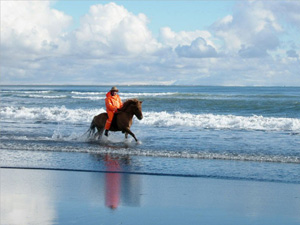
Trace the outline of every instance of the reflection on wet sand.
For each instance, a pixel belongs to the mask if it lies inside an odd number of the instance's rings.
[[[31,171],[31,176],[29,178],[23,174],[21,170],[13,170],[6,174],[4,170],[0,172],[0,181],[0,224],[19,225],[27,225],[36,224],[53,225],[52,221],[57,217],[57,214],[53,200],[55,193],[52,192],[48,185],[43,185],[48,182],[53,182],[53,177],[47,175],[39,177],[39,182],[35,182],[30,178],[38,175],[38,171]]]
[[[110,170],[122,170],[124,160],[117,157],[108,156],[104,155],[99,164],[107,165],[107,172],[62,171],[39,169],[9,169],[0,168],[0,224],[19,225],[43,224],[47,225],[62,224],[122,224],[133,225],[142,223],[146,225],[159,224],[171,224],[176,225],[187,224],[191,225],[202,224],[259,224],[288,225],[299,224],[300,219],[299,214],[300,205],[299,196],[299,184],[291,184],[271,182],[261,182],[213,179],[173,176],[154,176],[129,173],[128,169],[120,174]],[[141,207],[130,207],[144,205]]]
[[[32,169],[1,169],[0,184],[0,224],[20,225],[35,224],[56,224],[56,221],[69,220],[73,220],[72,216],[68,214],[69,210],[75,210],[74,215],[83,215],[88,214],[89,209],[84,207],[80,208],[76,203],[92,205],[98,209],[107,208],[115,210],[122,206],[139,207],[141,204],[141,182],[142,176],[138,176],[134,174],[130,174],[130,158],[102,154],[93,156],[106,167],[106,172],[93,172],[63,171]],[[100,217],[103,212],[96,215]],[[126,172],[122,169],[126,166]]]
[[[97,155],[98,160],[104,160],[107,172],[105,176],[105,205],[112,209],[116,209],[120,205],[120,201],[123,205],[136,207],[141,205],[140,195],[141,185],[140,176],[134,176],[129,173],[123,173],[122,166],[126,165],[127,168],[130,164],[130,156],[115,156],[108,154],[104,155]]]
[[[119,205],[120,197],[121,174],[115,172],[120,171],[120,165],[118,160],[112,158],[108,155],[106,155],[105,160],[108,173],[106,173],[105,180],[105,205],[110,208],[112,209],[116,209]],[[112,173],[109,172],[114,172]]]

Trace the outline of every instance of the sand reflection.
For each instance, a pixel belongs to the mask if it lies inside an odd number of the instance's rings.
[[[35,183],[34,179],[30,180],[29,176],[23,176],[31,173],[33,178],[37,173],[38,175],[37,171],[24,171],[21,174],[19,170],[11,170],[10,173],[1,173],[1,220],[1,224],[19,225],[42,224],[47,225],[53,224],[52,222],[56,216],[55,206],[53,203],[53,193],[49,186],[43,184],[50,181],[54,178],[51,176],[43,176],[39,177],[39,181]]]
[[[140,206],[140,195],[141,185],[140,176],[133,175],[129,173],[122,173],[122,165],[126,164],[126,165],[130,164],[130,160],[128,156],[124,157],[113,156],[107,153],[104,158],[107,174],[106,172],[105,179],[105,205],[112,209],[117,209],[120,204],[128,206]]]

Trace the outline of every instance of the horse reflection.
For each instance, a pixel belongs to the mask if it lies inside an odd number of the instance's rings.
[[[105,205],[110,208],[115,210],[118,206],[120,201],[121,178],[121,174],[116,172],[120,172],[120,166],[119,161],[112,158],[108,155],[106,155],[105,158],[105,162],[108,173],[106,173],[105,180]]]
[[[130,162],[129,156],[123,157],[116,157],[109,155],[111,154],[106,154],[103,158],[105,162],[106,170],[107,172],[105,176],[105,205],[109,208],[114,210],[118,208],[121,202],[125,205],[132,206],[140,206],[140,199],[141,187],[140,176],[128,173],[122,173],[122,165],[126,164],[127,167]]]

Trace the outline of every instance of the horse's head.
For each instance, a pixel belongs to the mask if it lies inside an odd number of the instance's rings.
[[[135,110],[134,111],[135,116],[140,120],[143,119],[142,108],[142,101],[137,100],[135,104],[136,106]]]
[[[120,110],[121,111],[127,112],[125,111],[132,113],[134,115],[140,120],[143,118],[142,109],[142,101],[140,101],[137,99],[130,99],[126,101],[123,106]]]

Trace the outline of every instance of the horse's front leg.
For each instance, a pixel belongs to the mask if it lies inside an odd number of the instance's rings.
[[[129,137],[128,136],[129,133],[133,138],[134,138],[137,143],[138,141],[135,135],[134,136],[134,132],[133,134],[129,128],[126,128],[125,130],[126,134],[125,132],[125,138]]]

